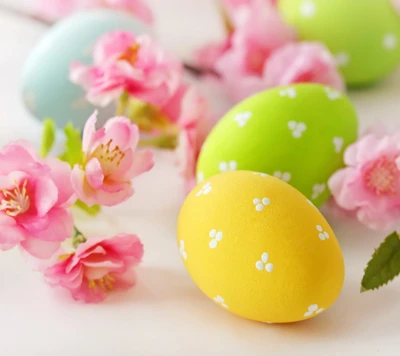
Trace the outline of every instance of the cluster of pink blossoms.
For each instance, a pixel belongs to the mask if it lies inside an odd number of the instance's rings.
[[[220,83],[224,85],[235,101],[239,101],[257,92],[278,86],[304,82],[314,82],[334,87],[341,90],[345,88],[343,80],[337,69],[335,60],[328,50],[323,44],[314,42],[296,42],[296,33],[284,22],[275,5],[275,1],[269,0],[221,0],[227,29],[226,38],[221,42],[208,44],[196,52],[196,60],[198,65],[204,69],[218,74]]]
[[[71,208],[78,198],[89,206],[96,204],[108,206],[114,206],[121,203],[133,195],[131,179],[153,168],[153,154],[149,151],[136,151],[139,138],[138,127],[123,117],[112,118],[99,130],[95,130],[96,113],[88,120],[83,133],[83,144],[82,161],[77,163],[72,170],[69,164],[56,158],[39,158],[28,141],[12,142],[0,151],[0,219],[2,227],[0,231],[0,250],[6,250],[19,246],[25,252],[37,259],[48,259],[49,263],[43,272],[51,284],[61,286],[70,290],[74,298],[88,302],[97,302],[103,300],[111,289],[133,286],[135,280],[132,268],[140,262],[143,254],[143,247],[136,235],[129,234],[119,235],[109,239],[97,237],[89,238],[83,237],[76,251],[66,253],[62,247],[62,243],[74,236],[74,224]],[[60,260],[56,262],[52,262],[58,255]]]
[[[137,123],[140,129],[156,139],[151,141],[154,146],[173,148],[178,147],[179,157],[179,167],[189,189],[194,185],[195,169],[198,154],[206,136],[212,127],[211,111],[205,98],[193,87],[187,84],[183,78],[182,64],[159,47],[150,37],[145,35],[137,36],[129,32],[121,31],[115,31],[102,36],[96,43],[93,53],[93,64],[89,66],[81,63],[75,63],[71,64],[70,77],[71,81],[85,89],[87,101],[99,106],[105,106],[112,102],[119,102],[120,109],[133,121]],[[89,164],[90,169],[96,168]]]

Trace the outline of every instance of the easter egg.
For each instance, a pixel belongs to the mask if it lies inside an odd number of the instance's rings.
[[[200,153],[197,166],[197,182],[219,173],[234,170],[251,170],[271,174],[289,183],[299,190],[319,207],[330,195],[326,182],[334,172],[343,166],[343,153],[345,148],[357,138],[357,120],[354,108],[346,96],[334,89],[315,84],[299,84],[293,86],[277,88],[256,94],[235,106],[217,124],[207,138]]]
[[[373,83],[389,74],[400,62],[400,15],[396,12],[391,0],[337,0],[333,1],[321,0],[279,0],[279,7],[286,21],[296,29],[301,40],[314,41],[319,41],[325,44],[336,58],[339,66],[349,86],[361,86]]]
[[[234,171],[224,173],[211,177],[196,187],[187,197],[179,213],[177,232],[177,241],[181,256],[186,268],[193,280],[204,293],[219,306],[241,317],[262,322],[283,323],[299,321],[313,317],[328,309],[335,301],[340,293],[344,279],[344,263],[341,249],[332,229],[316,207],[300,192],[281,180],[267,174],[247,171]]]
[[[70,120],[76,127],[82,127],[95,108],[85,100],[85,93],[83,89],[69,81],[69,69],[72,62],[76,60],[86,64],[92,64],[92,50],[95,43],[101,35],[114,30],[126,30],[139,34],[147,31],[147,27],[130,14],[125,12],[114,10],[99,9],[75,14],[59,22],[48,31],[27,58],[22,75],[22,95],[25,106],[36,118],[41,119],[48,117],[53,118],[59,127],[64,127]]]

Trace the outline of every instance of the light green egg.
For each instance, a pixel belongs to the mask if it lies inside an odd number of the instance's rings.
[[[301,40],[322,42],[328,47],[335,57],[348,85],[357,87],[371,84],[383,78],[393,71],[396,66],[400,64],[400,16],[395,10],[391,0],[279,0],[279,8],[283,15],[285,20],[297,30]]]
[[[259,93],[240,103],[228,112],[218,123],[207,138],[200,153],[197,168],[197,183],[219,173],[234,170],[249,170],[273,175],[287,182],[299,190],[318,207],[331,196],[326,183],[334,172],[343,166],[343,153],[346,147],[357,139],[358,125],[357,117],[354,107],[346,96],[335,89],[315,84],[300,84],[274,89]]]

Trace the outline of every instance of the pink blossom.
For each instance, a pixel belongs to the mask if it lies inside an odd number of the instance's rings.
[[[228,77],[232,74],[231,70],[234,69],[233,73],[237,73],[242,76],[249,75],[261,75],[264,63],[273,51],[281,46],[294,40],[295,36],[294,31],[284,23],[277,10],[271,3],[265,0],[224,0],[223,3],[227,18],[227,20],[232,28],[232,32],[228,33],[227,38],[220,43],[209,44],[200,49],[196,54],[196,59],[199,64],[209,69],[212,65],[216,71],[224,77]],[[228,65],[230,69],[226,70],[225,65]]]
[[[334,87],[340,90],[345,90],[345,85],[342,77],[339,73],[334,58],[329,51],[323,44],[311,42],[298,42],[300,43],[289,44],[275,51],[268,60],[265,65],[263,76],[268,87],[281,86],[296,83],[300,83],[309,82],[318,83]]]
[[[45,160],[39,159],[30,143],[25,141],[17,141],[4,147],[0,153],[0,222],[1,226],[0,233],[0,250],[6,250],[18,245],[36,258],[44,259],[48,258],[59,249],[61,242],[70,237],[73,230],[73,221],[71,213],[68,209],[74,201],[74,195],[70,180],[71,171],[68,164],[53,158]]]
[[[60,286],[70,291],[73,298],[88,303],[97,303],[103,301],[111,291],[128,289],[135,285],[136,276],[133,267],[137,266],[141,261],[143,254],[143,246],[138,236],[129,234],[120,234],[110,238],[91,238],[86,242],[79,245],[75,253],[70,254],[44,270],[44,274],[47,282],[52,286]]]
[[[274,51],[264,65],[263,73],[259,76],[247,75],[243,76],[235,70],[231,63],[225,63],[224,70],[226,74],[231,70],[231,76],[226,75],[224,81],[231,96],[236,101],[240,101],[260,91],[279,86],[297,83],[309,82],[318,83],[334,87],[340,90],[345,90],[344,81],[337,68],[333,57],[323,44],[308,42],[300,42],[286,45]]]
[[[284,23],[278,11],[268,2],[264,0],[254,0],[246,6],[239,6],[232,16],[235,30],[232,36],[232,47],[222,55],[220,59],[216,64],[216,68],[225,78],[231,74],[224,68],[227,65],[236,67],[236,72],[243,76],[248,75],[262,75],[264,64],[273,51],[290,42],[295,39],[295,35],[291,28]]]
[[[83,145],[84,157],[83,164],[74,166],[71,179],[73,187],[79,199],[90,206],[97,204],[108,206],[113,206],[126,200],[134,194],[131,182],[133,178],[150,170],[154,164],[152,151],[145,151],[135,152],[139,139],[138,127],[130,122],[126,117],[115,117],[107,121],[103,128],[96,131],[97,111],[88,119],[83,134]]]
[[[208,70],[212,70],[218,74],[221,81],[231,94],[235,101],[241,100],[249,95],[267,88],[263,76],[265,64],[275,51],[287,44],[292,43],[295,39],[295,33],[283,20],[272,2],[264,0],[224,0],[223,4],[227,23],[231,29],[224,40],[219,43],[208,44],[196,52],[196,61],[202,67]]]
[[[182,102],[182,109],[181,116],[178,122],[181,129],[179,137],[179,144],[177,149],[178,163],[179,170],[186,183],[186,191],[189,192],[196,184],[196,170],[197,160],[202,146],[208,134],[211,130],[214,124],[207,101],[193,88],[188,89]]]
[[[395,9],[399,14],[400,16],[400,0],[392,0],[393,5],[395,8]]]
[[[201,68],[209,71],[214,70],[218,61],[232,46],[231,41],[231,36],[228,36],[224,41],[220,42],[215,42],[207,44],[198,49],[195,54],[195,60],[197,64]]]
[[[176,91],[180,84],[182,72],[181,64],[170,57],[153,42],[148,35],[137,36],[127,31],[115,31],[102,36],[96,43],[93,54],[94,65],[90,66],[77,62],[72,63],[70,70],[70,81],[83,87],[87,92],[87,100],[95,105],[104,106],[117,99],[125,92],[135,98],[156,106],[164,105]]]
[[[344,156],[347,167],[336,172],[330,179],[328,183],[336,202],[341,208],[356,213],[358,220],[370,228],[376,230],[389,230],[399,226],[400,214],[400,135],[396,134],[379,137],[374,134],[369,134],[347,148]]]
[[[151,24],[153,21],[153,17],[152,12],[143,0],[39,0],[39,15],[42,17],[51,21],[56,21],[72,13],[77,11],[91,8],[106,7],[124,10],[130,12],[146,23]]]

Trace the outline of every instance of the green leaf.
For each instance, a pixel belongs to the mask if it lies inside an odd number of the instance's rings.
[[[48,118],[46,118],[43,122],[43,127],[42,140],[40,150],[40,154],[42,157],[46,157],[49,153],[54,145],[56,132],[56,127],[55,123],[52,119]]]
[[[71,167],[82,162],[83,157],[82,146],[81,134],[80,130],[73,127],[72,123],[68,123],[64,130],[66,138],[65,146],[65,150],[63,154],[59,156],[60,159],[70,164]]]
[[[94,205],[90,207],[86,204],[80,200],[78,200],[75,202],[75,206],[81,209],[91,216],[95,216],[100,213],[101,210],[101,206],[99,205]]]
[[[361,292],[377,289],[393,280],[397,276],[400,274],[400,236],[395,232],[386,237],[385,241],[375,251],[365,270],[365,273],[361,283]]]

